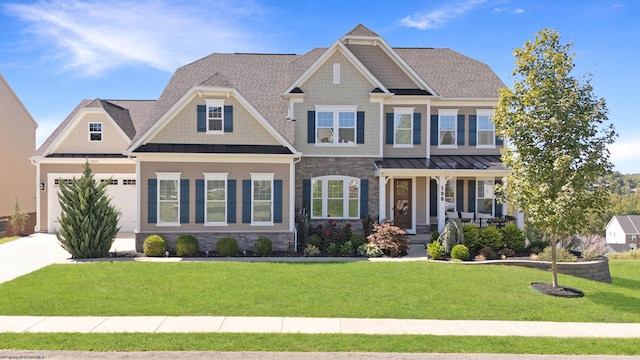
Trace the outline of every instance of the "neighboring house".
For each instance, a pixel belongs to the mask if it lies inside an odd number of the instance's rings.
[[[172,244],[181,233],[196,234],[203,249],[213,249],[216,240],[224,236],[235,236],[242,248],[249,249],[258,236],[270,237],[276,249],[285,249],[296,241],[295,217],[304,206],[315,223],[332,219],[360,225],[360,219],[369,213],[376,219],[390,219],[410,233],[424,233],[433,228],[442,229],[448,214],[468,213],[476,217],[503,216],[505,205],[495,203],[494,186],[508,173],[500,160],[501,139],[497,139],[491,118],[503,83],[488,66],[448,49],[418,48],[392,48],[383,38],[360,24],[327,48],[316,48],[303,55],[279,54],[213,54],[178,69],[148,114],[139,121],[131,118],[136,130],[130,142],[118,152],[115,143],[109,154],[125,156],[137,185],[136,239],[139,250],[146,235],[161,234]],[[39,151],[39,161],[56,162],[40,172],[40,182],[59,168],[65,158],[57,148],[68,146],[60,128]],[[64,122],[81,126],[84,138],[90,136],[86,121],[74,113]],[[77,162],[95,151],[86,148],[64,150],[75,154]]]
[[[0,162],[2,169],[0,173],[0,236],[16,234],[9,226],[9,217],[13,210],[16,202],[30,215],[24,230],[28,235],[34,232],[36,208],[35,194],[36,196],[35,168],[29,159],[35,148],[37,124],[18,97],[10,87],[4,78],[0,73]]]
[[[112,178],[107,189],[121,215],[120,224],[121,232],[134,232],[137,224],[137,203],[136,162],[122,153],[128,147],[138,128],[147,117],[155,101],[133,100],[108,100],[96,99],[82,101],[39,148],[31,159],[37,164],[34,168],[40,188],[36,197],[38,211],[36,231],[53,232],[59,228],[58,218],[61,212],[58,196],[59,181],[69,181],[73,178],[81,176],[84,164],[88,160],[96,179],[103,181]]]
[[[609,222],[606,227],[606,240],[607,244],[617,251],[634,249],[640,248],[640,215],[626,215],[622,216],[614,216]],[[612,245],[618,245],[616,246],[610,246]],[[626,245],[626,249],[623,245]]]

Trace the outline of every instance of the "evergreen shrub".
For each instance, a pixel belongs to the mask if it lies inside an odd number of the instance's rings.
[[[197,254],[199,249],[199,244],[197,238],[191,235],[181,235],[176,242],[176,255],[180,257],[187,256],[193,256]]]
[[[166,240],[159,235],[149,235],[144,241],[143,246],[143,250],[146,256],[153,257],[160,257],[165,255],[166,249]]]
[[[465,245],[459,244],[453,247],[451,251],[451,257],[455,259],[463,260],[468,260],[470,256],[469,250]]]
[[[261,237],[262,238],[258,238],[254,244],[253,250],[255,255],[258,256],[271,256],[272,254],[272,242],[271,240],[267,238]]]
[[[229,237],[225,237],[219,239],[216,244],[217,254],[224,257],[237,256],[238,254],[238,245],[236,239]]]

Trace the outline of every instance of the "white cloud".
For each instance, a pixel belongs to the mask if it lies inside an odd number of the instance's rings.
[[[616,142],[609,146],[610,156],[616,170],[626,174],[635,173],[640,173],[640,163],[637,149],[638,147],[637,139],[639,134],[631,135],[633,134],[629,134],[623,139],[618,138]]]
[[[34,35],[37,42],[48,45],[47,56],[52,60],[62,61],[66,69],[78,69],[89,75],[101,74],[107,70],[126,64],[142,64],[169,71],[214,51],[227,52],[262,49],[261,42],[243,31],[248,19],[260,16],[261,9],[253,3],[239,5],[235,2],[219,1],[201,1],[195,0],[173,3],[161,0],[135,1],[131,0],[114,2],[95,0],[53,0],[27,4],[17,3],[3,5],[6,11],[28,23],[30,32]]]
[[[401,25],[408,27],[413,27],[422,30],[438,28],[445,23],[462,15],[480,5],[486,3],[487,0],[468,0],[460,2],[444,5],[437,9],[426,13],[416,13],[412,16],[408,16],[400,20]]]
[[[518,9],[513,10],[513,14],[516,14],[517,15],[525,13],[525,10],[523,9],[518,8]]]

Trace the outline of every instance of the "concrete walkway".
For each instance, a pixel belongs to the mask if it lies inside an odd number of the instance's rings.
[[[342,334],[442,335],[495,336],[520,336],[640,338],[640,323],[587,323],[459,320],[366,319],[332,318],[254,317],[179,317],[157,316],[133,317],[107,317],[97,316],[75,317],[41,316],[0,316],[0,332],[26,333],[49,332],[110,333],[116,332],[175,333],[201,332],[220,333],[298,333],[321,334],[335,333]],[[54,263],[79,263],[70,259],[70,255],[60,247],[55,236],[50,234],[35,234],[0,246],[0,284]],[[425,259],[424,244],[412,244],[408,257],[399,260],[387,259],[381,261],[413,261]],[[111,251],[124,252],[135,251],[133,238],[121,237],[114,242]],[[135,260],[152,261],[175,261],[179,258],[143,258]],[[305,260],[305,258],[284,258],[280,261],[288,259]],[[208,258],[208,262],[221,259]],[[239,261],[244,258],[229,259]],[[342,258],[329,258],[334,261]],[[252,260],[259,258],[246,258]]]
[[[90,316],[86,317],[44,316],[0,316],[0,332],[27,333],[189,333],[292,333],[315,334],[372,334],[395,335],[423,335],[494,336],[554,337],[607,338],[640,338],[640,323],[584,323],[508,321],[383,319],[323,318],[265,317],[213,317],[187,316],[183,317],[161,316],[126,317],[112,317]]]

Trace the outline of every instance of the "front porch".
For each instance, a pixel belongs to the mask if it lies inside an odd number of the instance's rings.
[[[459,218],[466,223],[473,223],[480,227],[492,225],[503,226],[509,223],[514,223],[523,228],[523,216],[507,203],[498,203],[495,194],[495,186],[502,183],[502,178],[508,174],[498,156],[434,156],[429,159],[386,159],[376,162],[380,193],[379,210],[379,218],[391,220],[397,225],[405,229],[410,234],[423,234],[432,231],[442,231],[447,220],[451,218]]]

